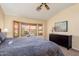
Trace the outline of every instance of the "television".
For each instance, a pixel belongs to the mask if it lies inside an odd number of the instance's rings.
[[[54,31],[57,32],[68,32],[68,21],[62,21],[60,22],[56,22],[54,26]]]

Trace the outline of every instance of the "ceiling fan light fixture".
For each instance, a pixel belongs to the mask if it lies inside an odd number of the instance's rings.
[[[48,10],[50,9],[48,5],[45,3],[40,3],[42,4],[38,7],[37,8],[38,12],[39,11],[41,10],[43,6]]]

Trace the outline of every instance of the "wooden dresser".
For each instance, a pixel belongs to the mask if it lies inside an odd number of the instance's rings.
[[[57,44],[67,48],[68,49],[72,48],[72,35],[66,35],[54,34],[49,34],[49,40],[55,42]]]

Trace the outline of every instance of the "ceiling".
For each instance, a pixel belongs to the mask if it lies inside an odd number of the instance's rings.
[[[20,17],[24,17],[36,19],[41,19],[46,20],[52,17],[56,14],[64,9],[69,7],[70,6],[75,5],[71,3],[47,3],[50,8],[50,10],[46,10],[44,7],[42,10],[38,11],[35,9],[41,4],[39,3],[1,3],[1,5],[3,9],[5,14],[8,15]]]

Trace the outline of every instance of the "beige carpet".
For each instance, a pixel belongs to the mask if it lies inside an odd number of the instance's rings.
[[[79,56],[79,51],[71,49],[67,50],[66,48],[60,46],[60,47],[63,52],[65,56]]]

